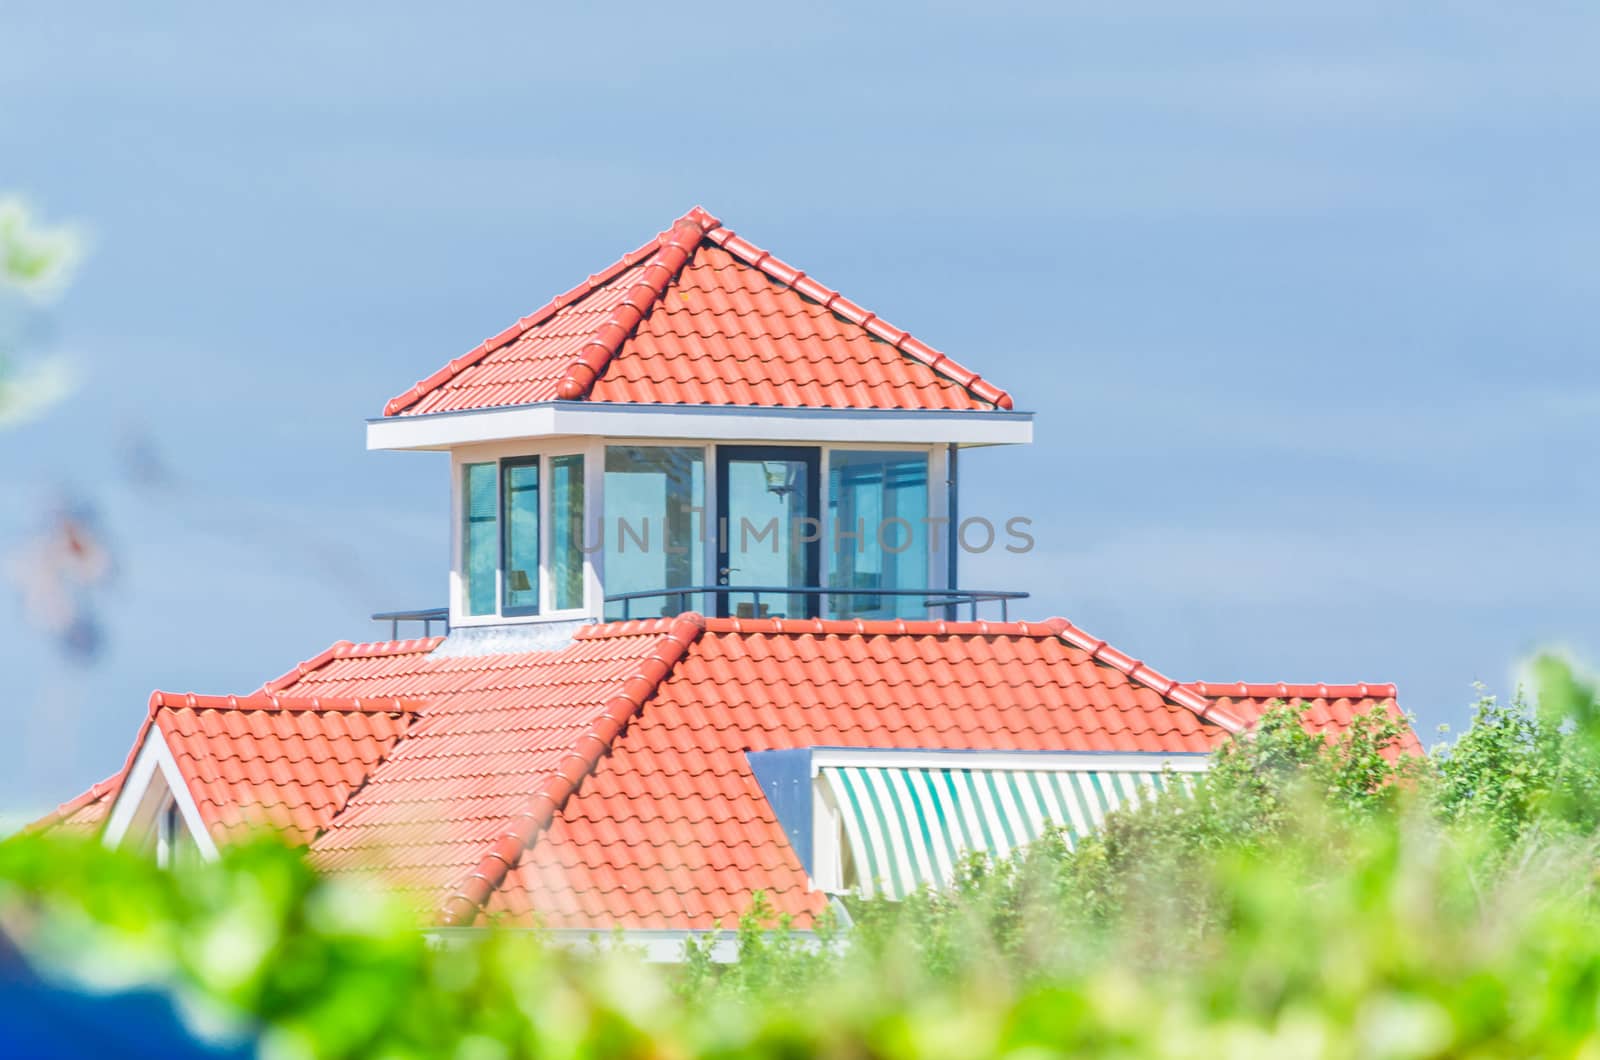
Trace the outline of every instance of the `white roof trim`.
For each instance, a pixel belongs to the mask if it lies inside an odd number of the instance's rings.
[[[554,401],[519,406],[368,419],[367,448],[373,450],[441,450],[463,445],[527,438],[585,436],[731,441],[758,438],[775,442],[951,443],[966,445],[1031,444],[1033,413],[1001,410],[873,410],[740,406],[635,404],[583,401]]]
[[[1150,773],[1169,768],[1178,773],[1203,773],[1210,765],[1209,753],[1001,751],[937,751],[816,747],[811,752],[811,776],[816,777],[821,769],[831,767],[864,768],[939,769],[1046,772],[1121,772]]]
[[[582,952],[600,952],[612,950],[638,950],[648,963],[682,963],[685,955],[685,943],[691,939],[701,942],[712,938],[711,959],[717,963],[732,963],[738,960],[738,944],[735,927],[724,929],[561,929],[528,928],[524,930],[539,934],[556,945]],[[480,926],[452,928],[436,928],[428,930],[427,937],[437,944],[448,945],[485,932],[507,930]],[[793,935],[804,946],[812,948],[822,945],[813,931],[793,931]],[[843,907],[835,899],[833,903],[843,915]]]
[[[204,858],[211,859],[218,857],[218,850],[201,817],[194,799],[159,726],[152,722],[111,808],[104,831],[104,843],[113,848],[121,843],[145,802],[155,778],[159,775],[172,795],[181,817]]]

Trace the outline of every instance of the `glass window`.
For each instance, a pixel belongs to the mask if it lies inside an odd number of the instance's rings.
[[[928,618],[928,609],[920,596],[874,595],[871,590],[926,590],[929,560],[928,492],[928,458],[926,453],[834,450],[830,452],[828,493],[831,545],[829,588],[856,590],[849,594],[830,594],[830,613],[836,618]]]
[[[539,610],[539,471],[537,457],[502,462],[503,576],[503,614],[532,614]]]
[[[498,540],[496,465],[491,462],[465,465],[463,487],[463,510],[464,514],[462,571],[465,584],[466,613],[474,616],[494,613],[495,607]]]
[[[719,552],[719,568],[726,568],[726,584],[735,587],[814,587],[817,583],[817,450],[810,447],[736,447],[719,448],[720,517],[726,520],[726,538]],[[809,594],[764,594],[748,591],[731,592],[722,598],[723,612],[738,617],[807,617],[815,614],[816,599]]]
[[[605,466],[603,542],[606,594],[666,589],[706,584],[704,569],[706,533],[704,517],[705,478],[703,449],[693,447],[607,446]],[[691,609],[705,610],[706,602],[695,594],[659,596],[605,604],[605,618],[667,616]]]
[[[584,459],[582,455],[564,455],[550,458],[550,540],[553,607],[558,610],[582,608],[584,601]]]

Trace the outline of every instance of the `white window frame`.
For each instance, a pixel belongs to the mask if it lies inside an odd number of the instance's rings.
[[[598,602],[594,614],[605,619],[604,562],[607,542],[618,529],[608,522],[604,508],[604,471],[606,448],[611,447],[696,449],[701,451],[703,487],[701,522],[701,568],[706,585],[716,582],[716,514],[717,510],[715,465],[716,445],[702,441],[653,438],[603,438],[595,439],[594,446],[599,455],[596,459],[598,475],[595,485],[600,532],[602,536],[601,548],[590,558],[595,560],[596,582],[593,591]]]
[[[153,724],[148,729],[109,813],[103,835],[105,846],[116,847],[126,842],[147,843],[154,839],[158,862],[166,863],[178,837],[167,833],[168,807],[175,807],[179,819],[198,849],[201,857],[210,860],[218,857],[218,849],[205,826],[189,788],[159,727]]]
[[[939,444],[745,438],[720,442],[701,439],[593,436],[550,440],[534,444],[522,440],[460,447],[451,449],[449,603],[451,628],[603,619],[605,613],[604,546],[584,556],[584,606],[556,611],[552,606],[555,580],[551,577],[549,459],[564,455],[584,456],[585,532],[596,526],[603,537],[610,531],[604,505],[605,452],[608,446],[692,448],[702,450],[705,470],[702,561],[706,584],[717,583],[717,536],[722,498],[717,493],[716,469],[720,445],[818,448],[822,518],[826,521],[831,454],[834,450],[921,453],[927,457],[929,519],[948,519],[946,447]],[[497,550],[494,612],[483,615],[467,615],[465,560],[465,469],[468,464],[493,463],[495,470],[497,529],[503,504],[502,460],[538,457],[540,481],[540,609],[537,615],[503,615],[504,552]],[[930,594],[947,589],[947,527],[929,535],[927,584]],[[822,540],[817,574],[820,585],[826,586],[831,575],[832,538]],[[831,610],[826,592],[820,601],[824,616]]]
[[[451,628],[584,620],[599,614],[604,602],[601,587],[601,551],[584,554],[583,599],[578,608],[554,609],[554,584],[550,544],[552,489],[549,463],[553,457],[573,455],[584,457],[583,483],[585,515],[585,537],[593,521],[592,513],[603,505],[595,472],[597,460],[603,464],[603,447],[597,439],[563,439],[530,448],[524,444],[503,444],[460,449],[451,451],[451,511],[449,605]],[[537,615],[504,615],[504,582],[503,521],[504,489],[502,469],[503,460],[536,458],[539,478],[539,611]],[[485,615],[467,614],[465,555],[465,467],[486,462],[495,466],[497,550],[495,569],[495,610]]]

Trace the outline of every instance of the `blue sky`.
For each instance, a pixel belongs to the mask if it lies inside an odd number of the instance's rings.
[[[862,5],[562,8],[279,5],[251,13],[192,5],[7,4],[0,18],[0,186],[90,230],[94,249],[44,337],[82,366],[85,385],[47,418],[0,436],[0,546],[24,541],[63,490],[94,500],[120,563],[105,600],[109,647],[93,668],[73,667],[0,596],[1,713],[14,737],[0,744],[0,806],[33,809],[64,799],[119,767],[153,689],[244,692],[336,640],[376,637],[369,611],[443,602],[446,528],[443,458],[363,452],[362,424],[387,398],[702,203],[736,229],[1005,386],[1039,416],[1031,449],[983,452],[967,462],[967,509],[1031,515],[1039,550],[968,563],[968,583],[1029,588],[1035,615],[1061,614],[1176,677],[1216,680],[1394,680],[1423,732],[1465,719],[1475,680],[1507,692],[1520,658],[1543,644],[1595,655],[1597,451],[1600,137],[1600,12],[1591,5],[1308,3],[1123,3],[861,9]],[[160,456],[168,481],[143,487],[125,473],[130,440]]]

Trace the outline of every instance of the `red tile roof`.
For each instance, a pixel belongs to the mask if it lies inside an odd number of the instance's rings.
[[[1347,729],[1356,715],[1381,709],[1391,717],[1405,720],[1398,706],[1396,685],[1390,684],[1319,684],[1190,682],[1188,688],[1252,724],[1270,707],[1283,704],[1303,709],[1303,722],[1310,731],[1334,735]],[[1425,753],[1416,732],[1407,724],[1396,752],[1420,756]]]
[[[150,697],[147,714],[122,770],[59,808],[31,827],[92,835],[104,824],[136,755],[153,728],[164,738],[211,837],[220,844],[262,827],[274,829],[291,842],[306,843],[328,827],[350,797],[401,739],[422,703],[389,697],[358,699],[277,696],[263,691],[244,696],[206,696],[156,691]]]
[[[740,237],[697,206],[653,240],[445,366],[386,404],[386,416],[511,406],[559,399],[628,403],[781,406],[900,410],[1012,408],[1010,396],[935,350]]]
[[[486,907],[491,915],[564,927],[706,928],[731,919],[750,905],[755,890],[765,890],[776,909],[804,925],[824,907],[750,771],[744,752],[825,745],[873,748],[1080,751],[1205,752],[1228,735],[1141,679],[1165,680],[1143,668],[1138,678],[1058,635],[1063,623],[980,623],[709,620],[702,636],[540,840]]]
[[[568,757],[596,753],[590,730],[609,732],[607,716],[619,710],[617,697],[639,689],[634,674],[660,670],[656,656],[670,648],[671,625],[659,623],[602,627],[608,635],[584,638],[556,651],[465,657],[433,657],[426,648],[395,652],[390,646],[342,646],[284,687],[294,695],[400,695],[425,697],[430,706],[392,757],[376,772],[332,828],[312,844],[312,860],[331,871],[380,869],[390,884],[434,905],[461,889],[474,894],[474,874],[494,874],[480,865],[509,834],[521,835],[522,817],[574,767]]]
[[[97,833],[108,815],[116,794],[120,789],[126,771],[122,770],[105,780],[97,783],[76,797],[61,804],[52,812],[25,827],[24,832],[40,832],[51,831],[80,836],[89,836]]]
[[[150,708],[212,838],[221,843],[263,827],[275,829],[292,842],[304,845],[327,828],[381,761],[398,745],[423,703],[413,699],[381,698],[285,697],[262,693],[241,697],[220,697],[156,692]]]
[[[977,750],[1206,752],[1251,723],[1274,698],[1305,700],[1318,731],[1336,731],[1364,708],[1394,709],[1394,686],[1182,685],[1059,619],[1028,623],[704,619],[687,616],[589,626],[558,650],[482,656],[433,655],[439,639],[363,645],[338,644],[241,701],[162,698],[159,725],[187,762],[184,775],[208,778],[195,791],[220,839],[232,825],[226,802],[295,804],[287,825],[310,844],[312,860],[332,872],[376,872],[451,923],[469,923],[479,914],[564,928],[705,928],[739,915],[759,888],[803,926],[824,907],[750,772],[746,751],[821,746]],[[415,719],[387,745],[344,756],[317,799],[314,778],[296,776],[296,800],[282,794],[289,777],[265,764],[289,759],[296,740],[331,741],[330,722],[313,732],[261,724],[304,716],[340,718],[341,737],[354,720],[412,714]]]

